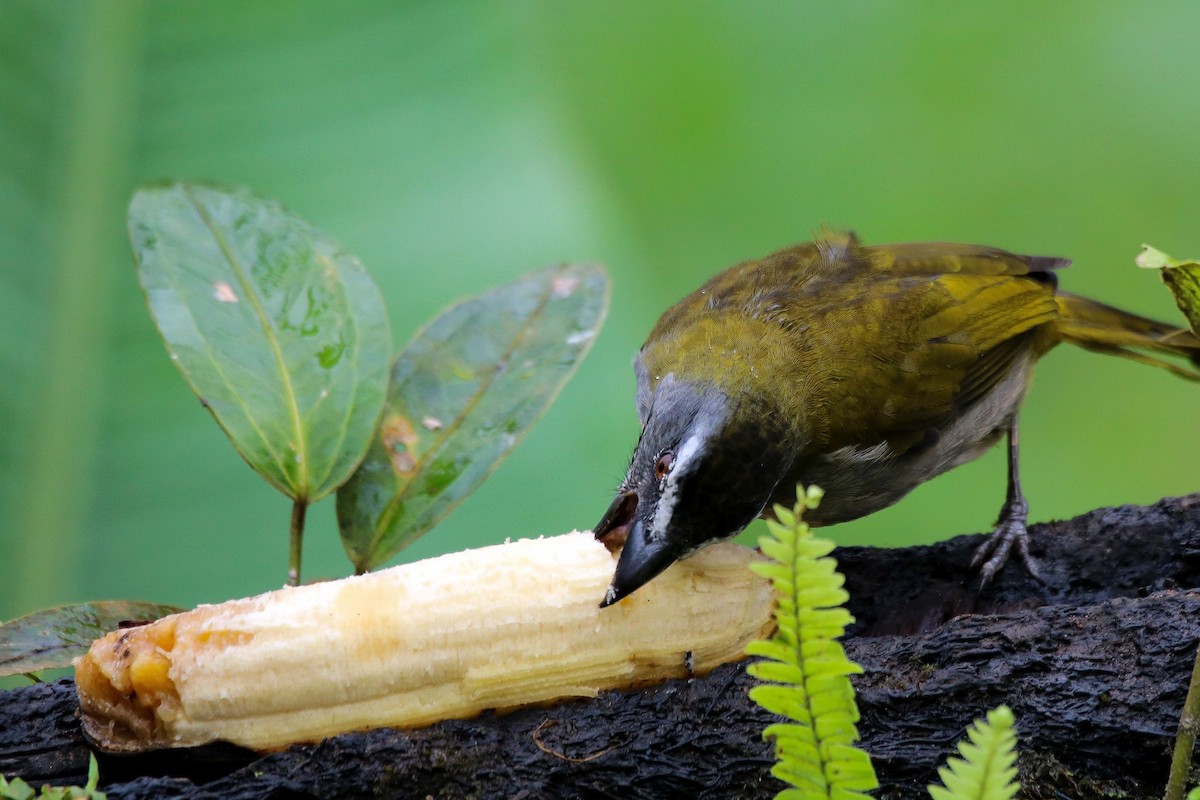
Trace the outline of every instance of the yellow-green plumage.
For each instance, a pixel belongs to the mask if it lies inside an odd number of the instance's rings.
[[[797,482],[826,489],[826,500],[810,521],[824,525],[854,518],[890,505],[923,481],[981,454],[1007,431],[1015,437],[1015,420],[1036,360],[1061,341],[1162,366],[1190,379],[1200,379],[1195,368],[1164,361],[1163,354],[1196,358],[1200,341],[1186,331],[1058,291],[1053,271],[1070,263],[1062,259],[1016,255],[996,248],[940,243],[862,246],[852,234],[827,234],[823,238],[734,266],[716,276],[663,314],[638,355],[639,403],[644,431],[619,498],[637,496],[637,515],[609,513],[603,523],[626,530],[640,518],[649,542],[678,538],[680,553],[738,531],[724,528],[747,523],[745,507],[730,517],[720,509],[754,494],[755,514],[791,497]],[[681,475],[646,475],[664,452],[671,458],[688,439],[694,440]],[[1018,487],[1010,485],[1010,510],[1024,535],[1023,502]],[[663,496],[672,500],[666,513],[659,508]],[[665,414],[686,418],[668,425]],[[1011,481],[1016,481],[1015,450]]]

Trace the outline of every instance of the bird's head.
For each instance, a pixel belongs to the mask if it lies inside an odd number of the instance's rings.
[[[692,383],[667,374],[653,391],[638,397],[644,425],[627,474],[608,510],[593,531],[611,550],[623,544],[615,575],[601,606],[612,605],[652,579],[677,560],[710,543],[735,535],[759,515],[790,465],[791,453],[775,415],[744,393],[723,391],[710,383]]]

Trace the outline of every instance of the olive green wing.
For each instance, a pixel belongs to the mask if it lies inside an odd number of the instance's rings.
[[[1064,259],[1018,255],[994,248],[940,242],[863,247],[852,234],[827,234],[824,238],[731,267],[662,315],[643,351],[651,376],[670,370],[678,361],[691,360],[694,373],[724,373],[717,343],[736,333],[774,338],[758,325],[768,325],[791,340],[789,356],[771,360],[773,367],[786,373],[779,383],[790,387],[781,401],[788,413],[804,419],[816,446],[826,452],[847,446],[871,447],[884,442],[901,454],[924,440],[961,410],[982,398],[1003,379],[1039,328],[1059,315],[1050,271],[1068,264]]]
[[[911,275],[938,275],[947,274],[1008,276],[1038,275],[1045,280],[1054,281],[1049,272],[1071,265],[1069,259],[1054,257],[1021,255],[992,247],[951,243],[902,243],[864,247],[859,249],[873,269],[894,274]]]
[[[825,336],[824,355],[814,361],[824,365],[815,397],[828,409],[817,443],[826,452],[847,446],[868,447],[884,442],[899,454],[925,441],[958,413],[988,394],[1008,373],[1011,367],[1033,343],[1039,327],[1053,321],[1059,313],[1052,284],[1030,277],[1002,272],[999,267],[1020,268],[997,251],[959,254],[939,269],[927,250],[912,258],[896,258],[908,275],[880,270],[857,286],[857,295],[826,314],[821,329],[845,332],[841,337]],[[933,274],[915,274],[909,269],[920,263]],[[985,267],[987,272],[965,270]]]

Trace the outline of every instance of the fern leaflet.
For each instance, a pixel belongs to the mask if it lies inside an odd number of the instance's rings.
[[[768,683],[751,688],[749,697],[762,707],[791,721],[767,726],[763,738],[774,739],[777,761],[771,774],[793,787],[780,792],[775,800],[859,800],[879,784],[867,753],[853,746],[859,737],[856,725],[859,717],[849,676],[862,670],[848,658],[837,640],[854,618],[842,607],[848,597],[834,559],[828,557],[834,546],[831,541],[815,538],[800,518],[806,508],[817,506],[822,492],[813,486],[806,492],[800,490],[795,508],[774,507],[777,521],[767,522],[771,536],[760,539],[761,550],[772,560],[752,565],[755,572],[772,580],[777,592],[777,631],[771,639],[752,642],[747,648],[748,654],[764,658],[746,668],[753,677]]]
[[[933,800],[1011,800],[1020,788],[1016,780],[1016,738],[1013,714],[1007,706],[1001,705],[987,714],[987,721],[977,720],[968,731],[968,740],[960,743],[958,748],[961,758],[949,758],[947,766],[939,769],[939,775],[945,787],[930,785],[928,789]]]

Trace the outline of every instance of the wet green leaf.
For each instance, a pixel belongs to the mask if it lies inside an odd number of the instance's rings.
[[[98,764],[94,753],[89,755],[88,779],[85,786],[54,786],[44,783],[37,792],[21,778],[9,780],[0,774],[0,800],[106,800],[106,793],[97,790],[99,778]]]
[[[359,463],[368,445],[385,396],[391,336],[381,296],[359,261],[315,228],[280,207],[249,192],[175,183],[141,188],[129,207],[129,232],[148,304],[173,360],[247,462],[267,480],[295,500],[313,502],[343,483]]]
[[[1171,291],[1177,305],[1185,316],[1193,333],[1200,336],[1200,261],[1192,260],[1178,260],[1148,245],[1143,245],[1143,250],[1136,259],[1137,265],[1146,268],[1158,268],[1163,281]]]
[[[337,495],[337,514],[344,546],[359,572],[378,566],[427,531],[481,483],[550,404],[592,344],[608,307],[608,278],[600,266],[568,265],[545,269],[450,308],[417,335],[393,364],[387,402],[378,432],[361,467]]]
[[[127,621],[151,621],[182,610],[173,606],[134,601],[106,601],[71,605],[41,610],[0,624],[0,677],[45,669],[69,667],[73,658],[83,655],[94,640]]]

